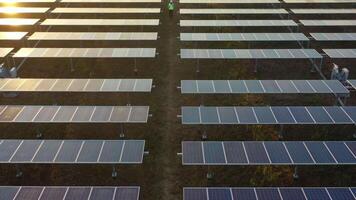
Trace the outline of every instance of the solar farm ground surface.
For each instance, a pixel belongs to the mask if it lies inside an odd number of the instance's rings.
[[[143,165],[118,167],[118,178],[111,179],[111,165],[41,165],[21,166],[25,176],[15,179],[15,167],[8,165],[0,165],[0,185],[80,185],[141,186],[141,199],[150,200],[181,200],[183,187],[230,186],[256,187],[269,186],[356,186],[356,169],[352,166],[306,166],[300,168],[300,180],[294,181],[292,177],[293,167],[255,166],[212,167],[190,166],[181,166],[181,157],[176,155],[181,149],[181,140],[201,140],[201,135],[204,130],[208,133],[209,140],[278,140],[278,126],[212,126],[202,127],[182,126],[179,117],[181,105],[196,106],[201,104],[214,106],[249,105],[333,105],[334,101],[333,96],[313,95],[290,95],[286,96],[270,95],[247,95],[207,97],[182,95],[176,87],[180,85],[180,80],[213,79],[321,79],[317,74],[309,73],[310,65],[307,61],[280,62],[272,61],[263,62],[258,73],[253,72],[252,64],[248,61],[224,61],[216,62],[200,61],[200,73],[196,75],[196,61],[181,61],[177,55],[184,46],[177,38],[180,32],[178,24],[180,18],[177,12],[171,20],[165,8],[160,15],[161,24],[157,30],[160,37],[158,41],[148,46],[156,47],[159,54],[155,59],[137,60],[138,74],[133,73],[134,64],[132,60],[114,60],[92,59],[88,61],[81,60],[77,62],[75,71],[71,72],[67,62],[48,60],[28,60],[19,72],[20,77],[27,78],[153,78],[155,87],[151,94],[132,94],[128,95],[112,94],[99,95],[87,94],[21,94],[16,98],[0,98],[0,104],[21,104],[96,105],[149,105],[151,115],[147,124],[124,125],[127,139],[145,139],[149,155],[145,156]],[[119,139],[120,126],[116,124],[44,124],[40,125],[26,124],[0,124],[0,139],[34,139],[38,129],[44,134],[44,139]],[[304,126],[285,126],[287,140],[351,140],[356,127],[343,125],[331,126],[302,125]],[[352,94],[348,101],[348,105],[355,105],[356,101],[355,94]],[[213,172],[215,178],[211,180],[205,179],[208,171]],[[327,59],[325,69],[325,74],[329,74],[330,63]],[[136,47],[145,46],[145,42],[134,42]],[[62,42],[63,47],[70,46],[72,42]],[[350,76],[355,78],[356,70],[352,70]],[[159,6],[165,7],[166,1]]]

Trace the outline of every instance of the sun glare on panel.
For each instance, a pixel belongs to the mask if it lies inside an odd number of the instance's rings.
[[[7,6],[9,7],[4,7],[0,8],[0,11],[3,13],[11,15],[14,15],[18,13],[18,8],[13,6]]]

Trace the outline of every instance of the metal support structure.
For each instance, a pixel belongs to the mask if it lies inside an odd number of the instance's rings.
[[[19,178],[23,176],[23,173],[19,164],[17,164],[15,165],[16,169],[16,178]]]
[[[121,139],[125,137],[125,133],[124,124],[120,124],[120,135],[119,136]]]
[[[112,171],[112,175],[111,175],[114,180],[118,175],[118,173],[116,168],[113,164]]]
[[[279,140],[282,140],[284,136],[284,125],[282,124],[281,123],[280,128],[278,135]]]
[[[293,177],[295,180],[299,179],[298,166],[295,166],[294,169]]]

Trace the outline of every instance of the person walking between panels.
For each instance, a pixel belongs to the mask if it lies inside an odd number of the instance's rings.
[[[168,7],[169,15],[172,19],[175,7],[174,2],[173,4],[173,0],[169,0]]]

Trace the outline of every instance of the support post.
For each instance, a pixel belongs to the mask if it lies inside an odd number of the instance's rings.
[[[253,60],[255,61],[254,66],[254,73],[257,73],[258,71],[258,60],[257,59]]]
[[[16,164],[15,168],[16,166],[16,178],[18,178],[22,177],[23,173],[21,170],[21,168],[19,164]]]
[[[125,136],[125,133],[124,124],[120,124],[120,134],[119,136],[122,140]]]
[[[73,59],[71,58],[69,59],[70,63],[71,72],[72,72],[76,71],[74,70],[74,66]]]
[[[280,126],[279,135],[278,136],[279,140],[282,140],[284,136],[284,126],[282,123]]]
[[[112,178],[115,179],[116,178],[118,174],[115,166],[113,164],[112,169]]]
[[[298,168],[298,166],[295,166],[294,169],[293,177],[295,181],[296,180],[299,179]]]
[[[36,128],[36,137],[37,139],[41,139],[43,136],[43,134],[41,130],[39,129],[41,128]]]

